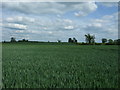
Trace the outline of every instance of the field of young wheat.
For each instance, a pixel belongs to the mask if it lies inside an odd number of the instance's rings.
[[[2,76],[3,82],[3,88],[117,88],[118,86],[118,46],[112,45],[60,45],[56,45],[42,44],[36,43],[38,44],[30,43],[25,44],[19,43],[3,43],[2,46],[2,70],[3,78]]]

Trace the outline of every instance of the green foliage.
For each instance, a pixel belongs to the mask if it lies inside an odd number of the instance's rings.
[[[77,43],[77,40],[74,36],[73,39],[71,38],[68,39],[68,42],[71,43]]]
[[[120,45],[120,39],[116,39],[118,40],[114,40],[114,44],[116,45]]]
[[[109,44],[113,44],[113,40],[111,39],[109,39],[108,42]]]
[[[61,40],[57,40],[59,44],[61,41]]]
[[[13,37],[11,37],[11,42],[16,42],[16,39]]]
[[[50,45],[50,43],[40,43],[42,44],[36,43],[3,43],[2,47],[3,49],[2,57],[3,65],[3,88],[117,88],[118,76],[118,50],[117,46],[113,46],[95,45],[72,45],[68,44],[64,45],[60,45],[54,44],[56,45]]]
[[[87,34],[85,35],[86,41],[86,43],[92,44],[90,43],[95,43],[95,36],[93,34],[93,36],[89,34]]]
[[[106,43],[107,41],[107,39],[106,38],[102,38],[102,43]]]

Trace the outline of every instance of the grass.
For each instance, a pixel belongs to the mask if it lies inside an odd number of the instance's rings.
[[[118,46],[112,45],[68,45],[51,45],[47,44],[47,45],[43,44],[35,43],[37,44],[32,43],[28,43],[24,44],[20,43],[4,43],[2,46],[2,50],[3,76],[3,88],[117,88],[118,86]]]

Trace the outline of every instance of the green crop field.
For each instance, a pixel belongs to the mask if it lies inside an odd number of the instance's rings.
[[[54,45],[48,44],[42,43],[44,44],[34,43],[3,43],[2,46],[2,60],[3,88],[117,88],[118,86],[118,46],[112,45],[71,45],[67,44],[63,45],[55,44]]]

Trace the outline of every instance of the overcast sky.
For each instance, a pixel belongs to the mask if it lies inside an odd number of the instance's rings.
[[[117,3],[109,2],[105,3],[101,2],[86,2],[82,3],[78,2],[31,2],[11,2],[13,3],[8,2],[4,2],[3,4],[2,2],[2,18],[0,18],[0,27],[2,27],[2,40],[10,40],[11,37],[15,37],[18,41],[19,40],[24,38],[29,40],[46,41],[55,41],[59,40],[64,41],[68,41],[68,38],[72,38],[75,37],[79,42],[83,42],[85,41],[85,37],[84,35],[89,33],[93,35],[95,35],[97,43],[98,42],[100,42],[102,38],[113,39],[117,39],[118,37],[118,8]]]

